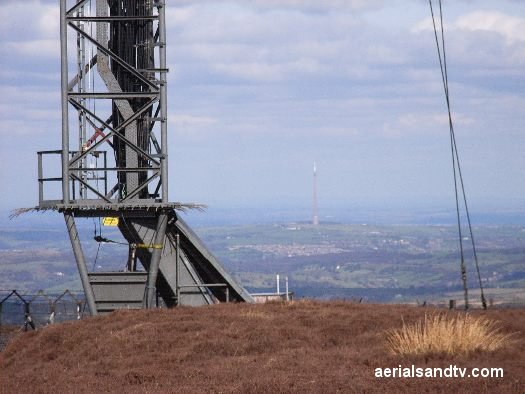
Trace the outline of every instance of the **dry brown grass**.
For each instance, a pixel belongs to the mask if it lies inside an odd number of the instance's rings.
[[[13,326],[7,325],[0,325],[0,351],[2,351],[7,345],[10,341],[14,339],[17,335],[21,334],[22,331],[20,327]]]
[[[274,303],[259,305],[234,304],[197,308],[184,307],[166,310],[121,311],[110,315],[61,324],[17,336],[0,355],[0,393],[38,392],[43,393],[91,393],[96,392],[159,393],[243,393],[294,392],[300,393],[363,392],[514,392],[525,392],[525,341],[518,337],[516,345],[491,352],[476,352],[465,355],[394,356],[384,348],[384,331],[402,326],[400,315],[408,326],[423,319],[428,309],[398,305],[371,305],[342,302],[320,302],[306,301],[287,304]],[[451,363],[465,368],[502,367],[505,373],[504,379],[377,379],[374,375],[375,368],[397,367],[401,364],[422,367],[448,367]],[[525,332],[525,309],[471,312],[502,322],[502,333]]]
[[[500,322],[482,317],[475,317],[468,314],[451,315],[444,313],[436,313],[429,315],[425,314],[424,319],[411,324],[405,324],[400,328],[387,331],[387,347],[391,353],[398,355],[423,355],[444,353],[450,355],[466,354],[477,351],[486,351],[491,352],[510,345],[514,340],[516,333],[503,333]]]

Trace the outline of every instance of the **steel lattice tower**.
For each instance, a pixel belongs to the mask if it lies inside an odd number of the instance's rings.
[[[156,294],[168,306],[183,304],[198,305],[231,300],[252,302],[252,298],[228,273],[193,232],[177,215],[175,210],[192,206],[168,201],[167,84],[165,0],[60,0],[62,131],[62,150],[39,152],[39,209],[52,209],[63,213],[89,308],[92,314],[122,308],[153,307]],[[117,219],[120,230],[129,243],[128,272],[89,273],[76,226],[76,217],[108,217]],[[61,177],[45,177],[44,161],[48,156],[61,157]],[[47,199],[43,189],[51,182],[61,182],[61,199]],[[146,271],[137,270],[137,257]]]

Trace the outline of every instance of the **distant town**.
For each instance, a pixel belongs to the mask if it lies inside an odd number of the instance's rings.
[[[273,224],[201,227],[196,229],[209,248],[247,289],[254,292],[275,291],[275,275],[288,276],[291,289],[297,297],[312,297],[324,299],[360,299],[371,302],[445,302],[452,298],[462,303],[462,291],[457,240],[457,229],[451,225],[375,225],[324,223],[316,226],[306,222]],[[44,289],[57,292],[66,289],[81,290],[76,266],[62,227],[58,226],[29,228],[0,227],[0,288],[16,288],[28,290]],[[525,303],[525,225],[482,225],[475,228],[482,281],[487,296],[495,303],[516,305]],[[86,240],[86,256],[93,270],[124,269],[127,256],[127,247],[120,245],[102,244],[99,250],[97,242],[91,241],[93,229],[87,224],[80,233]],[[479,297],[479,286],[471,255],[466,255],[467,273],[471,297],[474,303]],[[118,240],[119,233],[107,227],[105,237]],[[98,250],[97,265],[93,265]]]

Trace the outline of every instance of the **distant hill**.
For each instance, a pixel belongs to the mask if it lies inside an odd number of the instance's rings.
[[[196,231],[210,249],[249,291],[261,292],[274,291],[276,274],[289,278],[290,287],[297,297],[313,297],[325,299],[361,299],[376,302],[447,302],[451,298],[459,301],[463,298],[456,227],[441,225],[387,225],[323,223],[317,227],[307,223],[291,222],[290,223],[207,227],[197,227]],[[32,225],[21,220],[14,226],[0,226],[0,289],[16,289],[33,292],[42,289],[58,293],[65,289],[82,290],[71,248],[63,223],[48,227],[41,224]],[[481,275],[487,298],[499,303],[525,305],[525,226],[509,225],[484,225],[473,228],[477,244]],[[82,221],[79,229],[89,270],[123,270],[126,264],[128,253],[127,245],[111,244],[97,244],[93,239],[95,231],[109,239],[126,243],[116,228],[100,227],[98,222],[91,219]],[[479,301],[479,286],[471,252],[467,248],[466,259],[468,281],[472,301]],[[467,237],[464,245],[471,243]]]

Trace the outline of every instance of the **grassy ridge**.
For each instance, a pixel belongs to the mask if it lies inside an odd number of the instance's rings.
[[[451,354],[398,356],[391,354],[387,347],[386,332],[422,320],[429,309],[395,305],[366,305],[343,302],[319,302],[306,301],[287,304],[268,304],[260,305],[230,304],[210,307],[147,311],[123,311],[107,316],[53,326],[17,337],[0,355],[0,393],[36,391],[45,393],[58,392],[235,392],[397,392],[525,392],[525,343],[520,336],[514,345],[490,352],[478,351],[467,355]],[[424,379],[375,378],[375,368],[406,366],[413,365],[424,368],[456,366],[464,368],[504,368],[504,378]],[[525,332],[525,310],[519,309],[488,311],[482,315],[500,322],[502,333]]]

